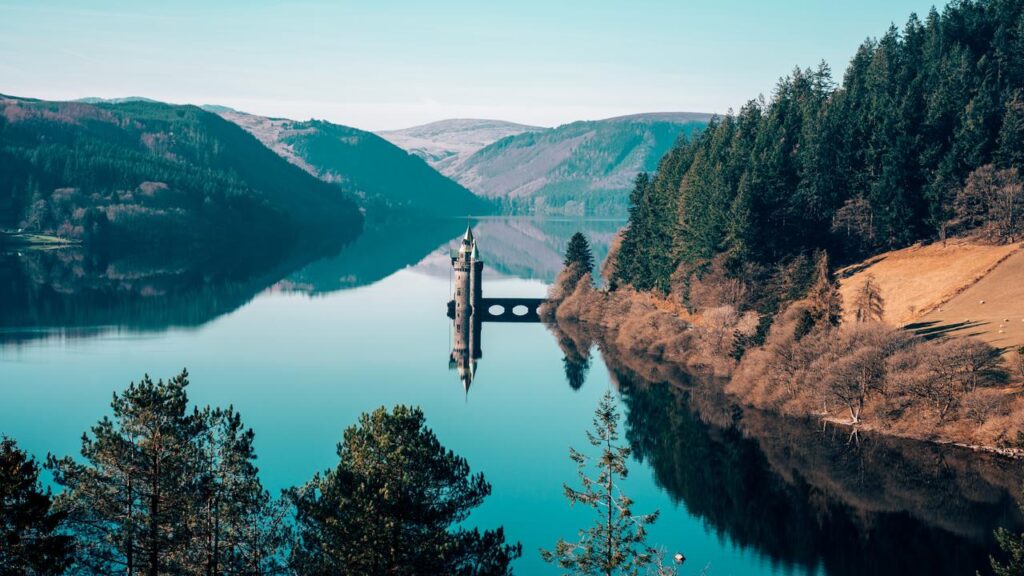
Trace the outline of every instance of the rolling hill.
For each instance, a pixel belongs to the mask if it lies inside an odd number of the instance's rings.
[[[55,102],[0,96],[0,229],[10,228],[111,245],[145,245],[186,249],[199,243],[251,242],[274,243],[323,233],[341,241],[358,233],[363,223],[356,204],[340,187],[316,179],[279,157],[234,123],[194,106],[177,106],[132,99],[115,103]]]
[[[448,119],[406,129],[378,132],[377,134],[407,151],[420,157],[443,174],[450,176],[458,170],[460,164],[479,150],[503,138],[524,133],[543,131],[547,128],[520,124],[498,120],[472,119]]]
[[[411,136],[417,136],[435,143],[439,137],[430,135],[439,131],[450,141],[458,142],[460,121],[453,120],[402,131],[402,137],[393,140],[409,150],[421,154],[446,174],[478,195],[499,200],[504,211],[514,213],[624,215],[628,207],[628,195],[638,172],[655,170],[660,159],[676,142],[681,134],[690,134],[703,128],[712,117],[708,114],[682,112],[641,114],[594,121],[580,121],[549,129],[539,129],[517,125],[497,125],[491,135],[497,136],[499,129],[520,131],[497,140],[464,157],[454,153],[432,155],[430,148]],[[470,148],[471,138],[467,137],[464,144]],[[465,134],[479,134],[468,128]],[[449,144],[447,150],[454,150],[457,146]]]
[[[217,106],[208,106],[207,109],[240,126],[260,140],[263,144],[308,173],[328,182],[336,183],[355,195],[365,207],[407,212],[420,216],[461,216],[486,214],[493,211],[493,203],[483,199],[439,173],[418,156],[411,154],[373,133],[322,121],[298,121],[252,115]]]
[[[1024,286],[1020,281],[1024,274],[1024,244],[994,245],[970,238],[956,238],[945,242],[923,243],[877,255],[861,263],[839,270],[843,302],[848,304],[854,301],[856,292],[863,284],[869,275],[874,278],[885,304],[884,320],[890,324],[904,326],[929,336],[943,335],[972,336],[1005,350],[1014,350],[1024,345]],[[846,322],[853,322],[851,306],[847,305],[845,312]]]

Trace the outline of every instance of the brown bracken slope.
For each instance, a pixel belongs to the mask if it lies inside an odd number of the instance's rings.
[[[923,333],[975,336],[998,347],[1012,349],[1024,344],[1024,244],[990,245],[962,239],[928,245],[919,245],[881,255],[866,262],[840,271],[842,293],[846,315],[850,316],[856,292],[869,273],[875,276],[886,304],[885,321],[895,325],[907,325]]]

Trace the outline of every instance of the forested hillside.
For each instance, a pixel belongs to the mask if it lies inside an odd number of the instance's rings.
[[[771,98],[752,100],[737,112],[714,120],[706,131],[677,145],[662,159],[656,176],[640,175],[631,194],[630,219],[617,261],[616,280],[642,289],[680,290],[687,298],[701,278],[716,275],[720,286],[733,282],[735,304],[771,308],[769,300],[798,296],[810,285],[815,251],[827,251],[834,263],[978,228],[997,241],[1020,239],[1023,207],[1018,170],[1024,162],[1024,2],[1017,0],[953,2],[941,14],[934,9],[921,20],[917,16],[860,46],[838,86],[826,65],[794,72],[779,82]]]
[[[419,216],[459,216],[488,214],[494,210],[493,204],[439,173],[418,156],[407,152],[376,134],[345,126],[317,120],[305,121],[263,117],[215,107],[210,107],[225,118],[240,125],[255,136],[268,147],[316,177],[339,185],[354,195],[364,207],[372,211],[400,211]]]
[[[481,196],[500,199],[505,211],[511,213],[615,215],[625,215],[633,177],[640,171],[654,170],[662,156],[674,146],[680,135],[692,135],[706,125],[710,115],[693,113],[653,113],[591,121],[575,122],[547,130],[526,132],[498,140],[459,163],[448,175]]]
[[[111,103],[49,102],[0,96],[0,228],[55,235],[100,244],[127,244],[185,248],[200,242],[282,242],[304,235],[325,233],[337,238],[349,238],[358,233],[363,220],[354,202],[339,186],[317,180],[274,154],[242,129],[216,115],[191,106],[177,106],[141,101]]]

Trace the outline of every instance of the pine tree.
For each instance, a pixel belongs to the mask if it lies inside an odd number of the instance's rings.
[[[997,159],[1001,167],[1006,168],[1024,166],[1024,89],[1017,89],[1011,99],[1005,103],[1005,111],[999,135]]]
[[[148,375],[119,394],[115,393],[112,403],[113,419],[105,417],[81,438],[83,463],[69,457],[58,459],[51,456],[47,463],[63,493],[57,498],[57,507],[68,514],[68,526],[76,536],[78,569],[88,573],[166,574],[269,573],[280,568],[285,525],[270,498],[256,477],[251,430],[245,429],[238,414],[232,410],[188,410],[188,373],[184,371],[170,380],[154,382]]]
[[[945,236],[956,196],[970,173],[990,162],[1002,169],[1020,165],[1024,140],[1024,65],[1019,55],[1024,44],[1024,12],[1017,1],[991,3],[970,0],[930,12],[924,22],[912,15],[902,29],[891,27],[881,38],[864,42],[854,55],[839,87],[833,84],[828,66],[794,71],[779,83],[770,98],[751,101],[736,114],[714,119],[701,134],[677,144],[652,176],[639,179],[634,189],[616,280],[640,290],[662,289],[680,264],[696,269],[724,254],[732,275],[759,269],[768,271],[753,286],[771,286],[776,271],[801,254],[823,249],[845,260],[859,259],[876,251]],[[766,294],[751,294],[751,306],[768,310]],[[672,223],[668,242],[663,239],[664,222]]]
[[[656,552],[646,544],[646,527],[656,521],[658,514],[634,515],[632,511],[633,502],[621,492],[617,483],[628,475],[627,462],[631,448],[619,444],[619,415],[613,395],[609,391],[604,394],[595,413],[592,431],[587,431],[588,443],[602,452],[596,463],[598,474],[592,479],[588,474],[591,457],[570,448],[570,459],[577,464],[582,489],[578,490],[565,484],[565,494],[571,505],[580,504],[593,508],[598,518],[594,526],[579,532],[579,542],[568,542],[559,538],[553,551],[541,550],[543,559],[575,574],[598,574],[609,576],[616,574],[634,574],[653,563]]]
[[[1019,576],[1024,574],[1024,534],[1014,534],[1003,528],[1000,528],[995,531],[995,536],[1004,556],[1008,557],[1005,564],[994,557],[989,557],[993,572],[997,576]]]
[[[187,372],[170,380],[154,382],[147,375],[137,384],[133,382],[123,394],[115,394],[112,402],[113,420],[105,417],[82,438],[81,454],[86,463],[82,464],[69,457],[48,461],[56,483],[64,489],[57,502],[69,515],[69,521],[79,538],[79,561],[87,571],[105,573],[116,571],[154,576],[169,572],[184,572],[185,568],[181,554],[188,541],[186,526],[189,499],[196,489],[190,469],[193,457],[193,442],[198,431],[194,418],[187,413]]]
[[[427,426],[421,409],[398,406],[390,412],[383,408],[361,416],[358,424],[346,429],[338,451],[339,461],[336,468],[317,475],[305,485],[287,492],[295,507],[298,539],[293,550],[292,565],[299,575],[336,574],[340,575],[385,574],[403,575],[436,574],[476,576],[509,574],[511,561],[521,555],[521,547],[506,545],[502,528],[481,532],[460,526],[492,491],[482,474],[471,475],[467,461],[444,448]]]
[[[616,261],[615,278],[618,284],[629,284],[641,289],[647,288],[653,285],[653,271],[650,264],[649,245],[654,218],[649,205],[649,198],[652,188],[650,176],[646,173],[639,173],[636,178],[630,197],[630,209],[629,223],[623,232],[621,245]]]
[[[590,366],[590,361],[589,357],[573,357],[565,356],[563,359],[563,367],[566,378],[569,385],[574,391],[580,389],[585,382]]]
[[[196,439],[196,491],[188,517],[192,539],[189,549],[190,564],[208,574],[241,573],[270,574],[284,567],[279,552],[288,538],[288,531],[277,506],[258,479],[253,446],[254,432],[243,425],[240,414],[231,407],[224,409],[207,407],[194,413],[201,430]]]
[[[12,439],[0,436],[0,576],[29,575],[61,575],[72,561],[73,543],[71,537],[61,534],[61,526],[66,516],[62,513],[51,510],[52,500],[49,490],[43,491],[39,484],[39,467],[35,461],[20,450]]]
[[[594,259],[591,248],[587,239],[581,232],[577,232],[570,238],[564,260],[564,266],[571,274],[571,284],[574,285],[581,279],[588,277],[592,277],[594,266]]]

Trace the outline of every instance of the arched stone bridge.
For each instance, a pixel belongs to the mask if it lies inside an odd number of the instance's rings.
[[[540,321],[539,308],[546,300],[541,298],[481,298],[480,303],[479,320],[485,322],[523,323]],[[448,317],[454,319],[455,315],[455,301],[451,299],[448,303]]]

